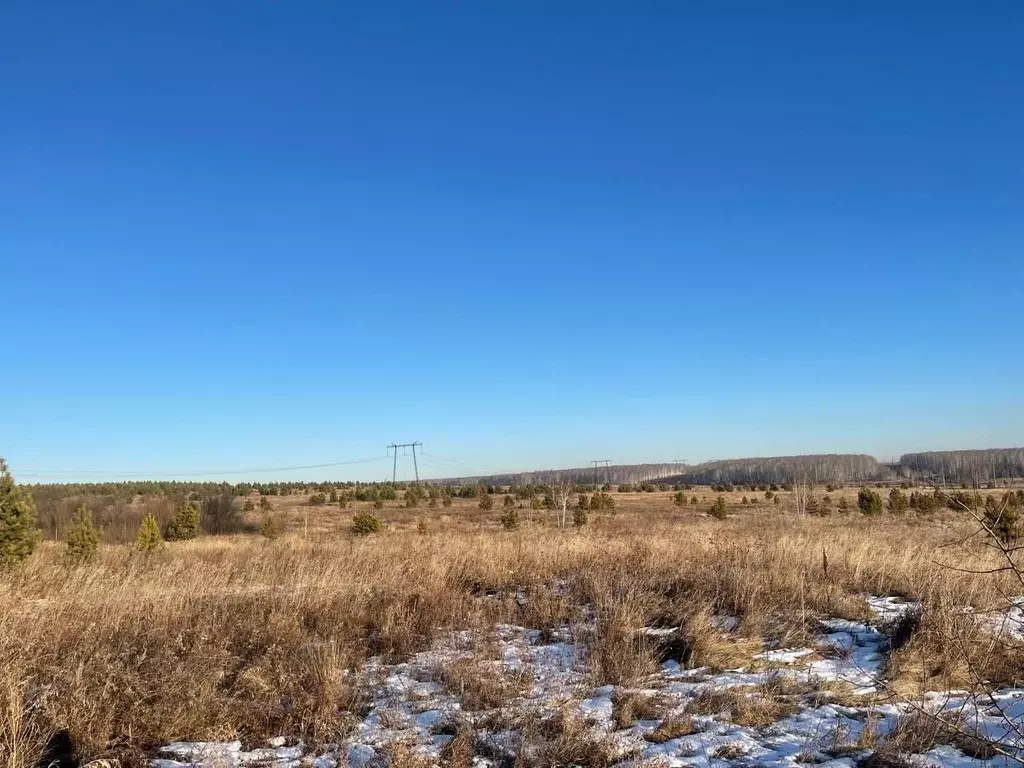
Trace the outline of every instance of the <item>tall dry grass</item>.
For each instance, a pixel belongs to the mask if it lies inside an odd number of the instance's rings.
[[[766,637],[784,644],[810,633],[815,616],[866,617],[865,593],[894,594],[923,600],[933,611],[893,659],[907,689],[954,679],[978,639],[954,620],[962,606],[996,606],[1012,585],[1001,575],[966,574],[943,567],[943,559],[986,561],[993,556],[970,541],[954,552],[943,546],[967,530],[956,518],[927,522],[911,517],[868,521],[858,516],[815,519],[765,513],[720,522],[694,516],[622,514],[581,532],[536,525],[515,533],[451,525],[443,535],[420,535],[408,528],[360,538],[328,531],[306,538],[291,533],[272,543],[253,537],[208,538],[176,544],[148,558],[123,547],[103,546],[98,563],[69,571],[56,545],[45,545],[22,570],[0,577],[0,750],[7,768],[33,766],[47,737],[66,728],[82,757],[116,756],[136,764],[149,749],[175,739],[241,739],[252,744],[274,734],[300,738],[311,744],[338,741],[360,716],[366,693],[359,671],[369,656],[403,659],[452,631],[510,622],[545,629],[567,624],[590,627],[585,637],[595,683],[630,683],[654,668],[660,649],[635,631],[650,624],[681,625],[692,663],[726,665]],[[739,634],[726,642],[708,621],[716,613],[743,617]],[[1024,664],[1013,655],[1003,662],[1002,678],[1019,677]]]

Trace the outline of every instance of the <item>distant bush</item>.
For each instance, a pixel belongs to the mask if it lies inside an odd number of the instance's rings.
[[[845,497],[841,497],[838,502],[837,508],[839,513],[844,515],[849,513],[849,503]]]
[[[939,505],[939,501],[934,496],[924,493],[912,492],[909,501],[909,506],[917,511],[918,514],[926,516],[932,514]]]
[[[178,505],[174,515],[165,528],[164,538],[168,541],[174,541],[194,539],[198,536],[200,529],[200,516],[198,507],[192,502],[186,502]]]
[[[328,502],[332,504],[337,503],[339,499],[336,489],[331,488],[328,499]]]
[[[745,494],[741,499],[741,503],[745,505],[750,503],[748,498]]]
[[[0,568],[8,569],[19,565],[31,555],[40,539],[36,508],[31,497],[18,487],[4,460],[0,457]]]
[[[693,505],[697,505],[698,503],[698,499],[696,495],[692,495],[690,500],[690,504]]]
[[[1007,547],[1011,547],[1016,544],[1019,532],[1019,505],[1009,503],[1008,497],[1004,496],[1002,501],[998,501],[990,494],[985,501],[982,518],[989,533],[1001,544]]]
[[[633,492],[633,486],[629,484],[619,484],[617,488],[617,492],[622,493],[629,493]]]
[[[494,504],[493,497],[489,494],[485,493],[480,496],[478,505],[481,510],[488,511],[492,509]]]
[[[889,495],[888,507],[890,514],[903,514],[909,507],[909,502],[907,496],[901,492],[899,488],[892,488]]]
[[[276,517],[272,513],[268,513],[263,516],[259,529],[261,536],[269,540],[275,540],[280,534],[280,526]]]
[[[313,494],[309,497],[308,504],[310,506],[322,506],[327,503],[327,498],[325,494],[317,492]]]
[[[883,503],[881,498],[878,493],[868,488],[864,487],[858,492],[858,507],[862,514],[871,516],[880,514],[883,510]]]
[[[267,496],[261,496],[260,501],[260,508],[265,511],[271,509],[271,502]]]
[[[573,513],[573,523],[574,527],[580,528],[588,524],[588,511],[586,506],[577,505]]]
[[[243,511],[251,511],[255,510],[255,504],[251,498],[247,498],[243,505]]]
[[[723,496],[719,496],[709,510],[708,514],[714,518],[720,520],[724,520],[728,515],[726,502]]]
[[[515,505],[515,500],[513,496],[509,495],[505,495],[503,499],[503,507],[507,510],[513,508]]]
[[[442,507],[446,508],[450,508],[453,502],[453,498],[451,494],[446,492],[446,493],[442,495],[441,500]]]
[[[507,506],[501,518],[501,523],[503,528],[508,531],[518,530],[520,526],[520,519],[517,510],[512,506]]]
[[[377,516],[371,513],[364,512],[353,516],[352,532],[358,535],[365,535],[379,532],[383,525],[383,521]]]
[[[380,510],[384,508],[384,500],[379,497],[374,499],[373,504],[373,509]]]
[[[673,497],[673,502],[675,505],[680,507],[685,505],[687,502],[686,495],[682,491],[676,492]]]
[[[159,525],[154,515],[150,514],[143,518],[136,540],[136,549],[143,553],[149,554],[161,548],[164,543],[160,533]]]
[[[80,506],[71,525],[67,530],[65,536],[65,561],[72,566],[79,566],[92,561],[97,557],[100,537],[100,533],[94,524],[91,512],[84,506]]]
[[[955,511],[973,510],[978,508],[982,502],[980,494],[974,492],[960,491],[956,491],[947,498],[947,506],[951,509]]]

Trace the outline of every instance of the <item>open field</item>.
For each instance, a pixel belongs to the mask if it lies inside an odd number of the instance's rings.
[[[387,523],[380,533],[360,537],[350,534],[351,516],[371,505],[309,507],[299,495],[271,499],[285,532],[273,541],[251,534],[200,537],[145,556],[124,545],[103,545],[96,562],[75,568],[64,566],[60,544],[46,542],[22,569],[0,576],[0,742],[5,768],[34,766],[48,737],[66,728],[81,758],[114,757],[138,766],[174,742],[225,742],[206,751],[185,743],[162,756],[174,762],[313,759],[394,764],[506,765],[707,764],[731,757],[781,765],[931,751],[962,762],[968,752],[997,759],[969,730],[998,731],[999,711],[1018,715],[1024,660],[1019,635],[991,630],[1024,590],[1011,572],[968,573],[950,568],[996,568],[999,554],[983,545],[966,513],[865,517],[856,511],[856,488],[830,493],[849,498],[851,514],[820,517],[794,515],[790,492],[778,506],[744,490],[721,494],[695,487],[698,504],[676,507],[669,492],[615,494],[616,514],[593,513],[583,529],[557,528],[546,510],[516,531],[501,530],[502,503],[485,512],[474,499],[455,499],[450,509],[406,508],[394,501],[377,511]],[[936,728],[913,713],[929,693],[978,688],[982,682],[998,694],[979,716]],[[730,518],[714,521],[705,512],[719,494],[728,497]],[[286,746],[247,753],[279,736]],[[999,732],[1010,749],[1021,734]]]

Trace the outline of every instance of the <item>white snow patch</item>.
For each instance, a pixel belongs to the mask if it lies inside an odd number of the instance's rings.
[[[516,724],[526,715],[548,716],[569,706],[598,736],[612,736],[623,760],[700,768],[722,768],[737,754],[748,765],[800,768],[797,757],[831,768],[854,768],[854,756],[832,757],[830,748],[855,743],[870,721],[884,734],[911,708],[894,704],[858,707],[821,704],[821,698],[806,697],[799,712],[764,728],[746,728],[731,722],[727,713],[692,717],[699,731],[657,744],[645,740],[659,723],[643,720],[617,732],[612,718],[614,697],[624,689],[613,686],[594,687],[589,682],[586,649],[575,641],[572,628],[566,626],[546,635],[537,630],[502,624],[491,637],[474,637],[472,632],[455,632],[433,648],[396,665],[372,661],[362,670],[366,679],[376,681],[368,712],[347,741],[324,750],[323,754],[305,755],[303,746],[285,747],[283,739],[272,740],[269,747],[245,751],[239,742],[176,742],[164,748],[152,768],[238,768],[260,764],[282,768],[309,764],[316,768],[360,767],[379,764],[388,746],[398,742],[436,763],[457,722],[468,722],[487,756],[474,759],[476,768],[490,768],[513,758],[524,745]],[[875,691],[883,674],[887,641],[883,632],[867,623],[833,619],[822,622],[824,633],[817,648],[788,648],[765,651],[750,660],[764,671],[684,669],[675,661],[667,661],[634,692],[656,695],[671,713],[682,714],[689,702],[706,690],[760,685],[781,674],[811,684],[845,679],[861,692]],[[924,703],[931,711],[957,713],[965,726],[1024,754],[1021,724],[1024,720],[1024,689],[1007,689],[984,701],[946,692],[929,694]],[[472,661],[496,675],[526,677],[525,684],[497,710],[469,712],[458,692],[445,689],[437,674],[444,667]],[[1004,762],[970,759],[952,747],[941,746],[913,759],[920,764],[960,768],[994,768]],[[875,621],[882,626],[895,621],[915,605],[897,598],[872,596],[867,599]],[[481,647],[496,648],[495,658],[484,659],[473,655]],[[677,628],[640,630],[655,637],[672,635]],[[732,631],[740,624],[737,617],[718,617],[734,620],[717,625],[723,631]]]

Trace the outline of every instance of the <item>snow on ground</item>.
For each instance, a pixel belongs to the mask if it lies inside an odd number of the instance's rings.
[[[498,626],[494,637],[483,638],[457,631],[433,648],[399,664],[369,663],[363,673],[373,684],[369,710],[347,741],[308,755],[303,745],[285,746],[283,738],[261,748],[245,750],[239,742],[167,744],[152,768],[194,768],[263,765],[322,768],[376,768],[394,746],[436,760],[462,724],[475,734],[479,768],[511,764],[522,747],[522,722],[568,711],[580,718],[595,737],[610,738],[622,763],[719,768],[736,759],[747,765],[792,767],[812,762],[832,768],[852,768],[867,752],[852,747],[869,726],[884,735],[909,708],[906,704],[850,706],[832,702],[822,686],[848,683],[853,697],[875,691],[884,673],[887,639],[883,631],[915,606],[895,597],[868,597],[872,618],[870,624],[840,619],[824,620],[817,648],[777,648],[756,655],[750,667],[711,673],[709,669],[685,669],[670,659],[637,690],[589,685],[586,651],[568,626],[549,632],[508,625]],[[794,713],[757,728],[733,723],[729,711],[691,716],[685,734],[655,733],[662,719],[640,720],[620,730],[614,720],[616,697],[631,694],[655,697],[662,707],[661,718],[681,717],[690,703],[703,694],[732,690],[738,695],[759,698],[767,687],[784,680],[810,692],[790,695]],[[965,727],[1024,752],[1020,725],[1024,720],[1024,689],[1009,689],[980,702],[951,692],[929,694],[924,703],[930,711],[958,713]],[[1003,759],[976,760],[949,746],[939,746],[914,759],[921,764],[957,768],[1005,765]],[[499,685],[499,701],[479,699],[475,710],[468,685],[479,685],[479,679]],[[678,632],[678,628],[647,628],[641,632],[656,639]],[[737,630],[737,617],[723,617],[718,626],[724,633]],[[473,666],[478,674],[466,683],[459,673]],[[1020,616],[1024,601],[1015,605]]]
[[[1005,610],[982,616],[982,625],[984,629],[997,635],[1003,635],[1017,641],[1024,641],[1024,596],[1012,598],[1009,608]]]

